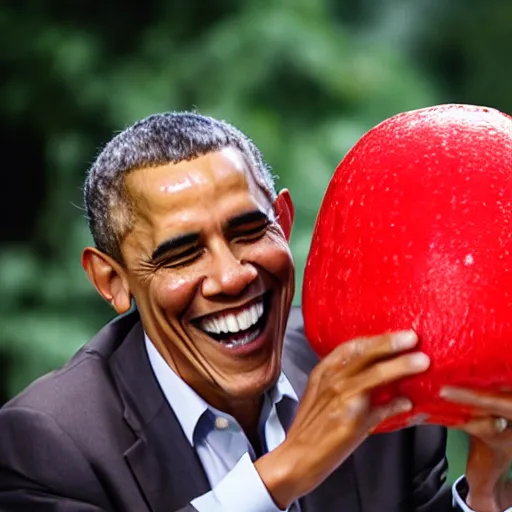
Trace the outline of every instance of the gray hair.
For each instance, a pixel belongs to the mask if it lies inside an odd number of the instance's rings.
[[[152,115],[132,125],[114,137],[99,154],[87,173],[84,189],[84,202],[90,230],[96,247],[122,263],[120,244],[131,228],[134,218],[134,204],[125,187],[125,178],[130,171],[143,168],[152,167],[189,160],[231,146],[241,151],[247,161],[256,181],[272,202],[276,196],[274,178],[270,168],[264,161],[261,153],[252,140],[242,132],[227,122],[189,112],[177,112]]]

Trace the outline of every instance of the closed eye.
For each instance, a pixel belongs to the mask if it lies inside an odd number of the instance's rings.
[[[271,222],[265,222],[265,223],[243,229],[239,229],[231,234],[231,240],[235,242],[249,242],[257,240],[263,237],[266,233]]]
[[[158,265],[162,268],[178,268],[192,263],[200,257],[204,252],[204,247],[194,246],[176,255],[173,255],[165,259]]]

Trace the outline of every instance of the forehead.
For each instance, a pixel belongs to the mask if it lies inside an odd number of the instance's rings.
[[[126,186],[135,203],[136,211],[145,221],[155,225],[163,222],[167,224],[175,223],[176,227],[185,222],[198,222],[211,216],[218,217],[232,210],[243,209],[250,206],[268,209],[269,203],[253,176],[252,172],[242,153],[234,148],[228,147],[215,152],[208,153],[192,160],[150,168],[139,169],[129,174],[126,179]]]

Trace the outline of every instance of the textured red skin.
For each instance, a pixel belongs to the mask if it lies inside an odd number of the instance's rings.
[[[425,413],[429,415],[427,422],[451,426],[468,420],[470,409],[444,402],[438,395],[442,385],[454,385],[493,391],[512,384],[512,118],[494,109],[464,105],[443,105],[400,114],[385,121],[363,136],[338,166],[327,191],[320,210],[305,271],[303,291],[303,306],[306,334],[313,349],[322,358],[339,344],[356,337],[412,328],[419,334],[421,350],[431,356],[432,366],[427,372],[381,389],[373,396],[375,403],[383,403],[398,395],[409,396],[415,405],[413,411],[381,424],[376,432],[392,431],[407,426],[414,415]]]

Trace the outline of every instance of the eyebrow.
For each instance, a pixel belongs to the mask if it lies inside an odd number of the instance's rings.
[[[165,254],[172,252],[176,252],[190,246],[197,245],[200,239],[200,234],[192,232],[176,236],[166,240],[158,245],[151,255],[151,262],[154,263]],[[259,222],[268,222],[269,220],[268,216],[263,212],[259,210],[254,210],[237,215],[228,220],[226,226],[226,230],[233,230],[248,224]]]
[[[268,222],[269,220],[268,216],[260,210],[254,210],[237,215],[228,220],[226,227],[227,230],[232,230],[248,224],[259,222]]]

